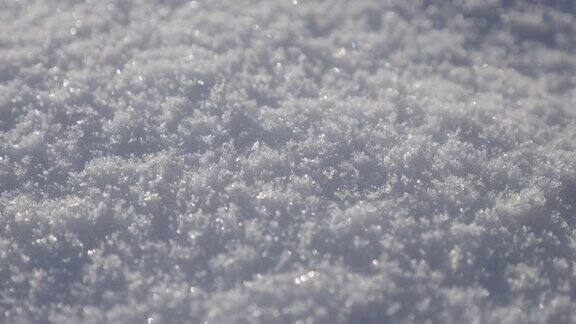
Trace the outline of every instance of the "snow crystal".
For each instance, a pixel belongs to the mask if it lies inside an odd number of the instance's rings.
[[[576,322],[573,298],[576,294],[576,7],[573,1],[435,0],[431,1],[373,0],[68,1],[8,0],[0,2],[0,302],[0,323],[349,323]]]

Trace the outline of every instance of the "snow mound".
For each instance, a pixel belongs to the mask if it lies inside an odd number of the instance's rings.
[[[0,0],[0,191],[0,323],[207,323],[518,322],[575,322],[576,268],[576,4],[571,0],[545,1],[476,0],[386,1],[302,0],[137,1]]]

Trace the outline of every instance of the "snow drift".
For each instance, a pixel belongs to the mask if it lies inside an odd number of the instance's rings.
[[[127,323],[220,323],[501,322],[575,322],[576,316],[572,301],[576,296],[576,7],[573,1],[454,1],[232,0],[205,1],[0,1],[0,322]]]

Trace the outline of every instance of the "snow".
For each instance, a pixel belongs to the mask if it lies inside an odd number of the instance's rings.
[[[307,0],[134,1],[0,0],[0,193],[0,323],[211,323],[512,322],[575,322],[576,268],[576,7],[573,1],[437,0],[433,1]]]

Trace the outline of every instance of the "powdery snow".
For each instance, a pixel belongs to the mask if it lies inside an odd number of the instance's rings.
[[[576,261],[576,5],[575,1],[394,0],[144,1],[0,0],[0,323],[292,323],[433,322],[442,323],[491,322],[576,322]]]

